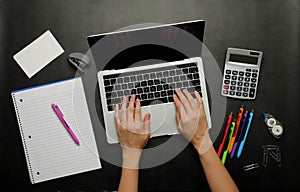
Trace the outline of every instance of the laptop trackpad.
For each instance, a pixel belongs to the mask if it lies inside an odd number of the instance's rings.
[[[174,104],[165,104],[161,105],[153,105],[149,107],[142,108],[142,116],[143,118],[145,114],[149,112],[151,115],[150,123],[151,131],[151,137],[155,136],[164,135],[171,135],[177,133],[176,123],[175,114],[175,108]]]

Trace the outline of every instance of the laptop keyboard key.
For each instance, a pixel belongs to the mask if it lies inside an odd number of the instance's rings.
[[[141,88],[137,88],[137,94],[139,94],[143,93],[143,89]]]
[[[104,86],[106,86],[110,85],[110,80],[104,80]]]
[[[155,73],[150,73],[150,79],[155,79],[156,77]]]
[[[137,92],[137,90],[136,89],[132,89],[131,92],[131,94],[136,94]]]
[[[150,99],[154,98],[154,94],[152,93],[148,93],[148,99]]]
[[[163,89],[162,85],[157,85],[159,86],[156,86],[157,91],[159,91],[163,90]]]
[[[160,92],[155,92],[154,95],[155,98],[159,98],[160,96]]]
[[[172,90],[168,90],[167,93],[170,97],[171,96],[174,94],[174,90],[170,89]]]
[[[147,82],[146,81],[142,81],[141,84],[142,88],[143,87],[147,86]]]
[[[170,76],[175,76],[175,70],[170,70],[169,73]]]
[[[161,97],[166,97],[167,96],[167,92],[165,91],[161,91]]]
[[[150,88],[148,87],[144,87],[143,91],[144,89],[144,93],[146,93],[150,92]]]
[[[154,84],[153,80],[149,80],[148,82],[148,86],[152,86]]]
[[[163,76],[162,77],[162,72],[156,72],[156,77],[158,78],[162,78]]]
[[[173,96],[169,96],[168,99],[169,102],[174,102]]]
[[[155,86],[151,86],[150,89],[151,92],[155,92],[156,91],[156,87]]]
[[[136,80],[136,76],[131,76],[130,78],[131,82],[135,82]]]
[[[168,90],[169,89],[169,85],[167,84],[163,84],[163,90]]]
[[[193,80],[192,83],[194,86],[200,85],[200,81],[198,80]]]
[[[146,100],[147,98],[147,94],[142,94],[141,96],[141,100]]]
[[[105,92],[111,92],[113,90],[113,86],[109,86],[105,87]]]
[[[156,85],[160,84],[160,80],[156,79],[154,81],[155,86]]]

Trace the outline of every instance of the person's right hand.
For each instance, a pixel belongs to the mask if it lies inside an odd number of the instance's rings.
[[[212,145],[208,132],[208,127],[205,113],[203,105],[203,101],[199,93],[195,90],[196,102],[188,91],[184,88],[183,92],[179,89],[175,89],[176,92],[173,96],[176,107],[176,118],[179,131],[191,142],[198,152],[200,154],[205,153]],[[179,96],[177,98],[176,94]]]
[[[127,102],[127,97],[123,97],[121,111],[119,115],[119,107],[120,106],[116,105],[115,110],[115,119],[117,131],[118,136],[120,144],[123,148],[136,149],[143,149],[147,143],[150,137],[150,113],[146,114],[143,121],[142,120],[141,115],[140,100],[138,99],[135,100],[136,96],[133,94],[130,99],[128,108],[126,108]],[[136,107],[133,107],[135,103]]]
[[[133,169],[137,169],[143,148],[145,147],[150,137],[150,113],[147,113],[144,118],[143,123],[142,121],[141,114],[140,101],[139,99],[135,100],[136,95],[131,95],[128,108],[126,108],[127,102],[127,97],[123,97],[121,111],[119,111],[119,107],[120,106],[116,105],[115,110],[115,119],[117,131],[118,136],[120,144],[122,148],[123,162],[123,167]],[[135,103],[136,107],[133,107]]]

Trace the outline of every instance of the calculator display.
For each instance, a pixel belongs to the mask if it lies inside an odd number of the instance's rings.
[[[258,57],[249,56],[245,55],[234,54],[230,54],[229,61],[242,63],[253,64],[257,65],[258,61]]]

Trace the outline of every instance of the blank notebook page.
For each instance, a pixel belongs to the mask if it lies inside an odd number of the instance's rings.
[[[67,80],[15,91],[12,92],[13,99],[20,130],[30,177],[32,183],[36,183],[47,180],[101,168],[101,166],[92,126],[84,92],[83,86],[81,78]],[[80,145],[77,145],[69,134],[66,129],[58,118],[51,106],[52,103],[57,104],[62,112],[66,121],[78,138]]]

